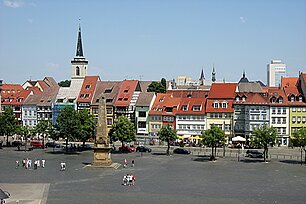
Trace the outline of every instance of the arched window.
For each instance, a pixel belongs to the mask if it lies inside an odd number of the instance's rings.
[[[80,68],[78,67],[76,67],[76,76],[79,76],[80,74]]]

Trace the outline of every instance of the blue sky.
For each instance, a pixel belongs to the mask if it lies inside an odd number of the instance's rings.
[[[244,69],[249,80],[261,80],[266,84],[266,66],[273,59],[280,59],[287,64],[287,75],[296,77],[300,71],[306,71],[306,0],[300,0],[209,0],[116,0],[112,1],[94,0],[88,1],[82,0],[0,0],[0,78],[9,83],[22,83],[28,79],[41,79],[45,76],[52,76],[58,81],[71,78],[71,67],[70,62],[75,54],[79,16],[81,20],[84,55],[89,62],[88,75],[99,75],[102,80],[118,80],[129,79],[158,80],[163,77],[171,79],[181,75],[190,76],[194,79],[198,79],[203,66],[206,79],[210,78],[213,64],[216,70],[218,79],[229,81],[238,81]]]

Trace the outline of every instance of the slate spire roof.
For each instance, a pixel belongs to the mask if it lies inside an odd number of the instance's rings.
[[[201,74],[199,80],[204,80],[205,78],[203,69],[202,68]]]
[[[78,39],[77,42],[76,56],[79,57],[83,57],[82,41],[81,36],[81,27],[79,23]]]

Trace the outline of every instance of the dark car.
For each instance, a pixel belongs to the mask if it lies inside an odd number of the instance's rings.
[[[255,158],[263,158],[263,153],[258,151],[259,150],[247,150],[246,153],[246,157]]]
[[[182,148],[177,148],[173,150],[173,153],[180,154],[190,154],[191,153],[190,150],[189,150]]]
[[[20,146],[24,146],[25,144],[25,143],[17,140],[12,142],[12,146],[16,147]]]
[[[58,148],[60,148],[60,144],[53,142],[47,142],[45,145],[45,147]]]
[[[139,146],[136,148],[136,152],[151,152],[152,150],[152,149],[145,146]]]
[[[91,150],[92,148],[92,146],[88,144],[83,144],[85,145],[82,144],[77,146],[78,148],[78,150],[82,151]]]

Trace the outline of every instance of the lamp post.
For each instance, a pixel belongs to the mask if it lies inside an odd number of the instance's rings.
[[[0,113],[2,113],[2,90],[3,80],[0,79]]]

